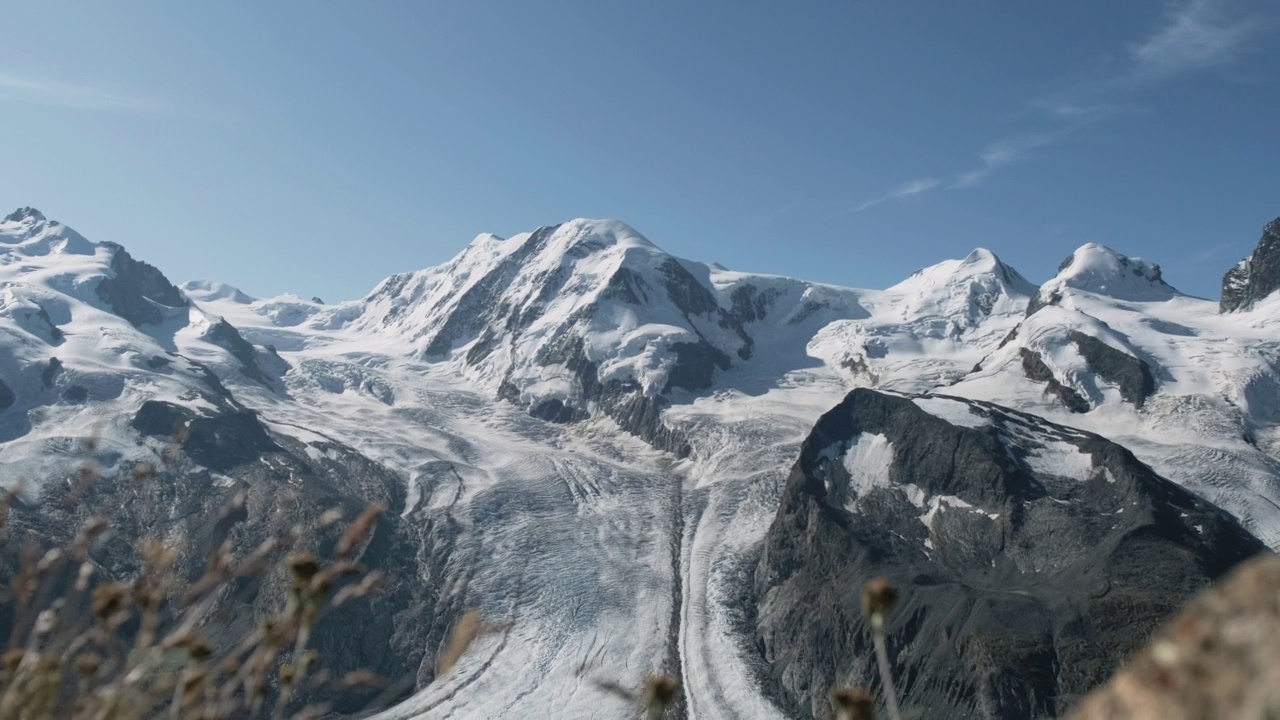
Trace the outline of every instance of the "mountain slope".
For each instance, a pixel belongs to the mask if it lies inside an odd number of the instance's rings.
[[[1273,546],[1280,538],[1276,456],[1276,338],[1269,301],[1226,315],[1165,285],[1156,267],[1089,244],[1040,289],[984,250],[935,265],[886,290],[860,290],[732,271],[672,257],[622,223],[580,219],[509,238],[481,235],[445,266],[390,277],[361,300],[328,305],[294,296],[257,299],[213,280],[176,285],[114,245],[94,244],[27,208],[1,224],[0,378],[13,398],[0,410],[2,481],[39,477],[24,497],[25,521],[52,542],[75,520],[51,509],[83,462],[88,438],[105,475],[94,507],[106,507],[141,463],[157,464],[166,495],[147,496],[130,532],[165,535],[200,549],[199,530],[238,489],[249,493],[248,512],[231,536],[244,549],[286,517],[303,523],[331,504],[386,503],[387,531],[365,560],[399,579],[386,598],[342,621],[361,630],[347,636],[337,624],[326,642],[354,663],[372,658],[382,673],[407,678],[414,692],[384,717],[615,716],[624,708],[598,690],[598,681],[633,683],[652,671],[683,679],[683,717],[789,717],[801,703],[760,685],[779,668],[756,649],[756,575],[767,533],[789,495],[787,475],[819,418],[855,388],[958,395],[1041,416],[1012,445],[1034,441],[1055,423],[1107,436],[1164,476],[1220,504]],[[477,643],[450,676],[436,683],[433,657],[446,630],[468,606],[512,626]],[[884,521],[919,526],[917,507],[897,507]],[[227,607],[227,617],[251,617],[272,599],[267,593],[252,608]],[[1059,481],[1032,466],[1018,477],[1046,485]],[[175,425],[182,428],[176,463],[165,464]],[[124,549],[103,561],[127,573]],[[1176,543],[1155,550],[1161,561],[1182,552]],[[870,453],[867,459],[889,468],[889,455]]]
[[[1200,588],[1264,547],[1227,515],[1150,471],[1123,448],[1102,438],[988,404],[933,396],[903,397],[856,389],[818,422],[799,453],[756,571],[758,637],[775,679],[801,712],[822,713],[830,687],[840,682],[866,686],[876,680],[870,633],[861,617],[860,579],[887,575],[905,598],[887,627],[905,709],[939,717],[1049,718],[1063,713],[1077,697],[1104,680],[1122,659],[1141,645],[1149,631]]]

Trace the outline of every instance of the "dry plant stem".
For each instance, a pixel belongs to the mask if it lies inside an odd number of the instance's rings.
[[[177,550],[158,541],[142,540],[134,548],[144,562],[136,577],[108,582],[91,558],[92,545],[112,533],[104,515],[91,516],[67,546],[40,553],[33,542],[23,548],[10,597],[17,611],[7,649],[0,656],[0,720],[137,720],[162,717],[201,720],[229,717],[319,718],[332,711],[326,704],[312,704],[292,712],[304,689],[321,690],[333,681],[310,643],[317,621],[346,601],[371,595],[384,584],[384,576],[359,566],[353,559],[368,540],[384,507],[376,505],[367,510],[343,533],[335,558],[325,563],[305,554],[291,556],[286,565],[280,565],[280,555],[301,540],[303,529],[265,540],[241,563],[234,562],[232,540],[226,537],[210,558],[204,575],[188,587],[175,573]],[[292,570],[293,586],[283,609],[266,617],[256,630],[227,649],[216,651],[199,630],[230,591],[235,578],[262,578],[283,567]],[[473,637],[505,628],[483,623],[473,611],[448,660],[455,663]],[[9,505],[16,492],[0,493],[0,548],[9,542]],[[385,685],[373,673],[357,671],[342,677],[342,688]],[[380,702],[387,703],[414,684],[411,676],[404,683],[387,688]],[[340,513],[326,513],[321,528],[339,521]],[[81,473],[81,481],[96,479],[95,473]],[[243,506],[243,492],[231,503]]]
[[[896,699],[897,694],[892,675],[887,651],[886,640],[883,624],[883,614],[876,613],[871,616],[871,627],[881,679],[885,697],[886,707],[890,720],[901,720],[901,716]]]

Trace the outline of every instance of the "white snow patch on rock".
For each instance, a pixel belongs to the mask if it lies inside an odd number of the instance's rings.
[[[1088,480],[1093,471],[1093,461],[1091,455],[1080,451],[1076,446],[1062,441],[1044,446],[1027,455],[1024,459],[1029,469],[1038,474],[1054,475],[1084,481]]]
[[[922,397],[913,398],[913,402],[923,410],[952,424],[957,426],[973,428],[986,427],[990,425],[990,421],[986,418],[973,412],[970,404],[960,400],[942,397]]]
[[[853,510],[853,500],[875,487],[890,487],[888,472],[894,458],[893,444],[883,434],[862,433],[858,438],[846,451],[842,462],[850,477],[849,488],[850,506],[846,509]]]

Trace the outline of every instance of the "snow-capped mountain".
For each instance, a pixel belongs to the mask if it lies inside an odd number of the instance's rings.
[[[28,207],[0,222],[0,481],[26,483],[18,522],[51,543],[76,513],[51,500],[69,494],[89,437],[102,477],[85,502],[122,509],[133,532],[161,534],[186,544],[193,566],[210,541],[206,520],[237,492],[249,498],[231,537],[242,550],[281,525],[316,517],[330,505],[388,504],[385,536],[362,559],[400,580],[392,591],[363,606],[317,640],[351,666],[369,665],[415,689],[384,717],[615,717],[623,710],[595,682],[637,682],[656,670],[678,675],[685,687],[682,717],[789,717],[818,708],[838,670],[875,683],[863,667],[837,664],[786,630],[787,618],[806,609],[778,573],[827,571],[852,583],[866,569],[895,573],[931,632],[970,633],[977,624],[941,619],[933,578],[972,578],[947,547],[980,535],[992,562],[1018,564],[1025,585],[1065,558],[1111,572],[1103,546],[1084,542],[1100,525],[1168,537],[1151,549],[1155,569],[1191,552],[1200,570],[1178,581],[1151,570],[1172,605],[1251,548],[1248,531],[1273,548],[1280,543],[1278,350],[1267,238],[1218,303],[1183,295],[1164,282],[1157,266],[1091,243],[1079,249],[1039,288],[984,249],[926,268],[887,290],[860,290],[729,270],[673,257],[621,222],[577,220],[504,239],[482,234],[444,266],[391,276],[361,300],[330,305],[294,296],[258,299],[213,280],[176,285],[116,244],[95,244]],[[855,399],[885,441],[842,445],[845,490],[826,489],[810,507],[841,529],[862,522],[869,488],[890,489],[879,524],[903,535],[911,560],[896,564],[858,559],[881,546],[835,534],[818,550],[788,541],[799,473],[812,475],[812,453],[839,443],[818,419]],[[970,672],[941,654],[925,662],[907,652],[897,662],[924,687],[954,689],[955,706],[996,718],[1036,704],[1030,694],[1082,692],[1084,680],[1013,683],[994,695],[968,680],[947,686],[938,673]],[[450,676],[435,681],[433,656],[447,628],[469,607],[512,625],[479,641]],[[933,453],[941,436],[969,438],[971,459],[904,486],[904,452]],[[1101,633],[1080,658],[1101,676],[1133,635]],[[967,469],[980,465],[1050,495],[980,488]],[[831,617],[852,654],[859,646],[856,603]],[[160,468],[156,487],[133,488],[127,477],[141,463]],[[981,532],[948,524],[956,508],[984,517]],[[1133,502],[1145,510],[1111,520],[1105,505]],[[227,618],[271,603],[266,591],[242,608],[229,601]],[[1058,606],[1044,606],[1049,627],[1077,617]],[[1036,534],[1026,518],[1051,517],[1058,534]],[[124,573],[128,551],[120,546],[110,555]],[[1048,544],[1024,558],[1017,543]],[[946,602],[976,602],[962,591]]]

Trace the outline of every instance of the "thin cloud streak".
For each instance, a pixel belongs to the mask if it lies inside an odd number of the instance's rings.
[[[158,100],[123,93],[97,86],[26,77],[0,72],[0,102],[18,102],[74,109],[145,114],[156,114],[169,112],[170,108]]]
[[[1145,38],[1128,46],[1127,66],[1109,77],[1077,85],[1064,92],[1031,100],[1028,104],[1039,112],[1044,131],[1015,135],[989,145],[978,155],[978,165],[944,182],[929,178],[909,183],[883,196],[871,199],[854,208],[836,214],[857,213],[880,204],[943,187],[954,190],[972,188],[999,171],[1029,159],[1039,150],[1062,141],[1083,127],[1137,108],[1122,97],[1141,88],[1158,84],[1188,73],[1230,64],[1243,56],[1252,40],[1270,25],[1267,21],[1255,16],[1232,15],[1229,9],[1230,0],[1168,0],[1162,22]]]
[[[942,184],[940,180],[933,178],[918,178],[903,184],[891,190],[886,194],[867,200],[855,207],[836,213],[836,215],[853,214],[859,213],[878,205],[903,199],[930,191],[938,187]]]
[[[1186,259],[1185,263],[1189,265],[1201,265],[1206,264],[1211,261],[1217,261],[1223,257],[1227,252],[1239,247],[1243,244],[1237,241],[1220,243],[1210,246],[1194,254]]]
[[[1258,19],[1247,17],[1228,18],[1227,4],[1219,0],[1189,0],[1168,7],[1164,24],[1149,36],[1129,48],[1133,64],[1132,79],[1142,81],[1155,81],[1186,73],[1232,62],[1240,57],[1245,45],[1263,25]]]
[[[972,170],[959,174],[950,186],[954,189],[962,189],[972,187],[978,184],[991,174],[1014,163],[1027,159],[1033,150],[1053,143],[1065,136],[1065,131],[1053,134],[1035,134],[1010,138],[988,146],[980,155],[980,165]]]

